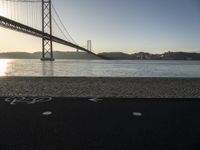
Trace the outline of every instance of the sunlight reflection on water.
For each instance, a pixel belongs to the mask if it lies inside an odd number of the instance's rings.
[[[5,76],[6,74],[7,69],[8,65],[8,63],[11,61],[7,59],[0,59],[0,76]]]

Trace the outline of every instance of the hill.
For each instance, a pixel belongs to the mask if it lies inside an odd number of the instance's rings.
[[[105,53],[100,53],[97,55],[102,56],[110,59],[119,60],[200,60],[200,53],[195,53],[177,52],[168,52],[161,54],[154,54],[142,52],[132,54],[128,54],[120,52],[103,52]],[[54,54],[54,58],[57,59],[100,59],[99,57],[89,54],[85,52],[67,52],[55,51]],[[24,52],[10,52],[8,53],[0,53],[0,58],[15,59],[40,59],[41,57],[41,52],[30,53]]]
[[[57,51],[55,52],[54,53],[54,58],[57,59],[99,59],[99,57],[89,54],[85,52],[63,52]],[[0,53],[0,58],[15,59],[40,59],[41,57],[41,52],[30,53],[22,52],[10,52],[8,53]]]
[[[112,52],[110,53],[101,53],[98,55],[102,55],[106,57],[118,60],[200,60],[200,53],[195,53],[179,52],[168,52],[161,54],[154,54],[142,52],[132,54],[128,54],[119,52]]]
[[[104,52],[105,53],[99,53],[98,55],[106,57],[111,59],[120,60],[128,60],[133,59],[131,56],[131,55],[125,53],[119,52],[112,52],[108,53]]]

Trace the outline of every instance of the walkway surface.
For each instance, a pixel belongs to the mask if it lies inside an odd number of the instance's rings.
[[[0,96],[41,96],[64,97],[123,97],[127,98],[131,97],[138,98],[200,98],[200,78],[137,78],[99,77],[0,77]]]
[[[197,99],[187,99],[183,100],[177,99],[115,99],[109,98],[105,99],[81,98],[27,98],[23,97],[13,98],[0,98],[0,150],[79,150],[130,150],[134,149],[141,150],[154,150],[158,149],[167,150],[200,150],[200,108],[200,101]]]

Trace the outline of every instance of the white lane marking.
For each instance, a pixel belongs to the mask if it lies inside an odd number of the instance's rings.
[[[89,101],[96,102],[104,101],[102,100],[104,99],[96,98],[93,98],[89,99]]]
[[[41,114],[45,116],[52,115],[52,112],[48,111],[44,112]]]
[[[21,103],[34,104],[40,102],[45,102],[52,101],[52,97],[9,97],[5,99],[5,101],[10,103],[11,105],[15,105],[17,103]]]
[[[141,117],[143,114],[140,112],[133,112],[132,115],[137,117]]]

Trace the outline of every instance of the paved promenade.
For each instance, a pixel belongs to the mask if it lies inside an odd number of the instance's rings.
[[[200,150],[200,141],[200,101],[197,99],[191,100],[159,99],[120,99],[104,98],[100,99],[88,98],[53,98],[49,97],[43,98],[31,98],[21,97],[17,98],[5,97],[0,99],[0,149],[3,150],[84,150],[131,150],[135,149],[140,150],[155,150],[159,149],[166,150]]]
[[[100,78],[78,77],[0,77],[0,96],[41,96],[64,97],[110,97],[143,98],[200,98],[200,78]]]

